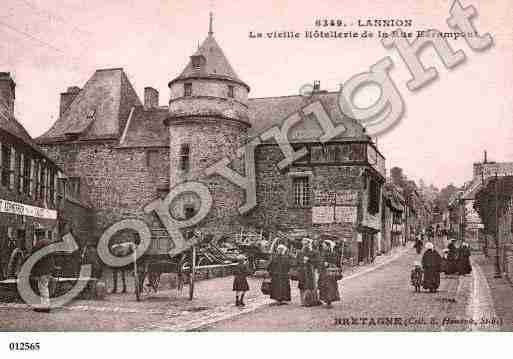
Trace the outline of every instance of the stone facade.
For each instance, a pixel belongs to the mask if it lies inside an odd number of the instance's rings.
[[[137,218],[144,220],[153,231],[153,249],[163,251],[169,249],[163,227],[156,215],[143,212],[146,205],[185,181],[199,181],[207,186],[213,198],[213,208],[198,226],[205,232],[218,236],[238,233],[243,226],[264,228],[268,231],[303,229],[320,235],[325,234],[336,236],[347,243],[347,252],[358,262],[372,260],[380,248],[377,235],[381,230],[381,189],[385,176],[384,160],[359,123],[344,116],[337,106],[337,93],[317,92],[307,99],[300,96],[287,96],[276,98],[248,99],[249,86],[238,78],[210,33],[183,72],[169,83],[170,95],[169,107],[158,107],[158,93],[149,87],[145,89],[145,106],[141,105],[122,70],[98,70],[51,129],[38,140],[41,146],[64,170],[69,176],[79,178],[81,190],[88,192],[94,212],[92,238],[97,240],[109,226],[122,219]],[[245,158],[238,158],[238,150],[270,128],[280,126],[285,119],[295,113],[300,113],[304,121],[289,132],[295,146],[302,144],[310,151],[308,157],[280,170],[277,165],[284,157],[276,141],[267,139],[255,149],[255,160],[257,206],[242,216],[238,209],[244,202],[245,191],[220,175],[209,175],[204,172],[223,158],[229,158],[231,169],[244,176]],[[345,131],[329,143],[321,145],[317,135],[322,131],[315,116],[300,112],[310,103],[324,111],[334,124],[344,127]],[[199,198],[194,193],[185,193],[174,200],[168,209],[174,219],[183,220],[195,215],[200,207]],[[78,118],[90,108],[101,107],[104,97],[120,103],[119,111],[85,120]],[[88,92],[104,91],[112,85],[111,93],[120,95],[87,96]],[[298,177],[307,179],[301,186],[302,205],[297,203]],[[68,136],[70,129],[84,128],[74,139]],[[325,161],[320,157],[328,154],[336,158]],[[105,126],[105,137],[99,130]],[[119,130],[115,136],[110,128]]]
[[[113,142],[106,141],[102,143],[70,143],[54,145],[43,145],[42,148],[72,177],[79,177],[81,190],[87,191],[91,205],[95,210],[93,231],[88,236],[98,239],[106,228],[120,220],[127,218],[140,218],[145,220],[153,227],[160,227],[154,216],[146,214],[143,210],[144,206],[159,197],[159,189],[167,184],[169,169],[169,148],[120,148]]]

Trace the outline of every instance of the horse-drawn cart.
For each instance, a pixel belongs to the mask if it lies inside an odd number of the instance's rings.
[[[213,236],[207,236],[197,231],[188,234],[188,241],[191,245],[172,257],[168,253],[170,250],[170,240],[168,236],[163,233],[159,236],[154,233],[150,247],[146,253],[136,260],[137,255],[134,251],[134,269],[135,281],[138,285],[135,286],[135,293],[138,301],[142,300],[145,296],[150,294],[155,293],[159,290],[162,274],[167,273],[171,273],[175,274],[177,279],[176,283],[177,289],[182,289],[185,283],[189,283],[189,298],[193,299],[194,289],[195,274],[197,270],[206,269],[217,267],[226,267],[236,264],[235,258],[227,255],[221,251],[213,240]]]

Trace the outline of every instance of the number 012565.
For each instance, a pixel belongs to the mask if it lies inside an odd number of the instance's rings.
[[[39,351],[40,349],[40,343],[38,342],[11,342],[9,345],[9,349],[12,351]]]

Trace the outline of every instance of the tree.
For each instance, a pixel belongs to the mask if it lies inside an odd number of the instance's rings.
[[[399,167],[392,167],[390,171],[392,182],[396,185],[403,188],[405,183],[406,178],[405,177],[403,173],[403,169]]]
[[[452,183],[447,186],[446,187],[441,189],[435,203],[440,210],[442,212],[446,210],[449,204],[449,201],[452,196],[458,191],[459,191],[459,188],[455,186]]]

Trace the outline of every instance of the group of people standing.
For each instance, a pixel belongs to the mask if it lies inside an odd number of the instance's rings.
[[[308,307],[311,306],[317,306],[325,303],[327,307],[331,307],[332,303],[340,300],[340,295],[337,281],[341,279],[340,258],[335,251],[335,243],[330,240],[326,240],[318,242],[320,248],[316,248],[312,239],[306,238],[302,238],[302,249],[296,254],[295,258],[287,253],[289,249],[286,245],[280,244],[277,248],[277,253],[273,256],[267,269],[271,278],[269,296],[279,304],[285,304],[291,301],[291,280],[297,281],[300,294],[301,305]]]
[[[436,292],[440,285],[440,274],[453,275],[451,274],[465,275],[471,273],[472,269],[470,261],[471,252],[468,243],[462,242],[457,248],[455,239],[451,239],[446,249],[443,250],[443,257],[435,249],[433,243],[429,242],[425,243],[425,250],[422,256],[421,266],[422,272],[422,287],[432,292]],[[416,260],[412,274],[412,284],[414,276],[418,276],[420,264]],[[418,239],[415,246],[420,255]]]
[[[470,261],[471,252],[468,243],[462,242],[458,247],[456,239],[451,239],[446,249],[444,249],[443,267],[442,270],[445,274],[449,275],[454,274],[462,275],[471,274],[472,268]]]

